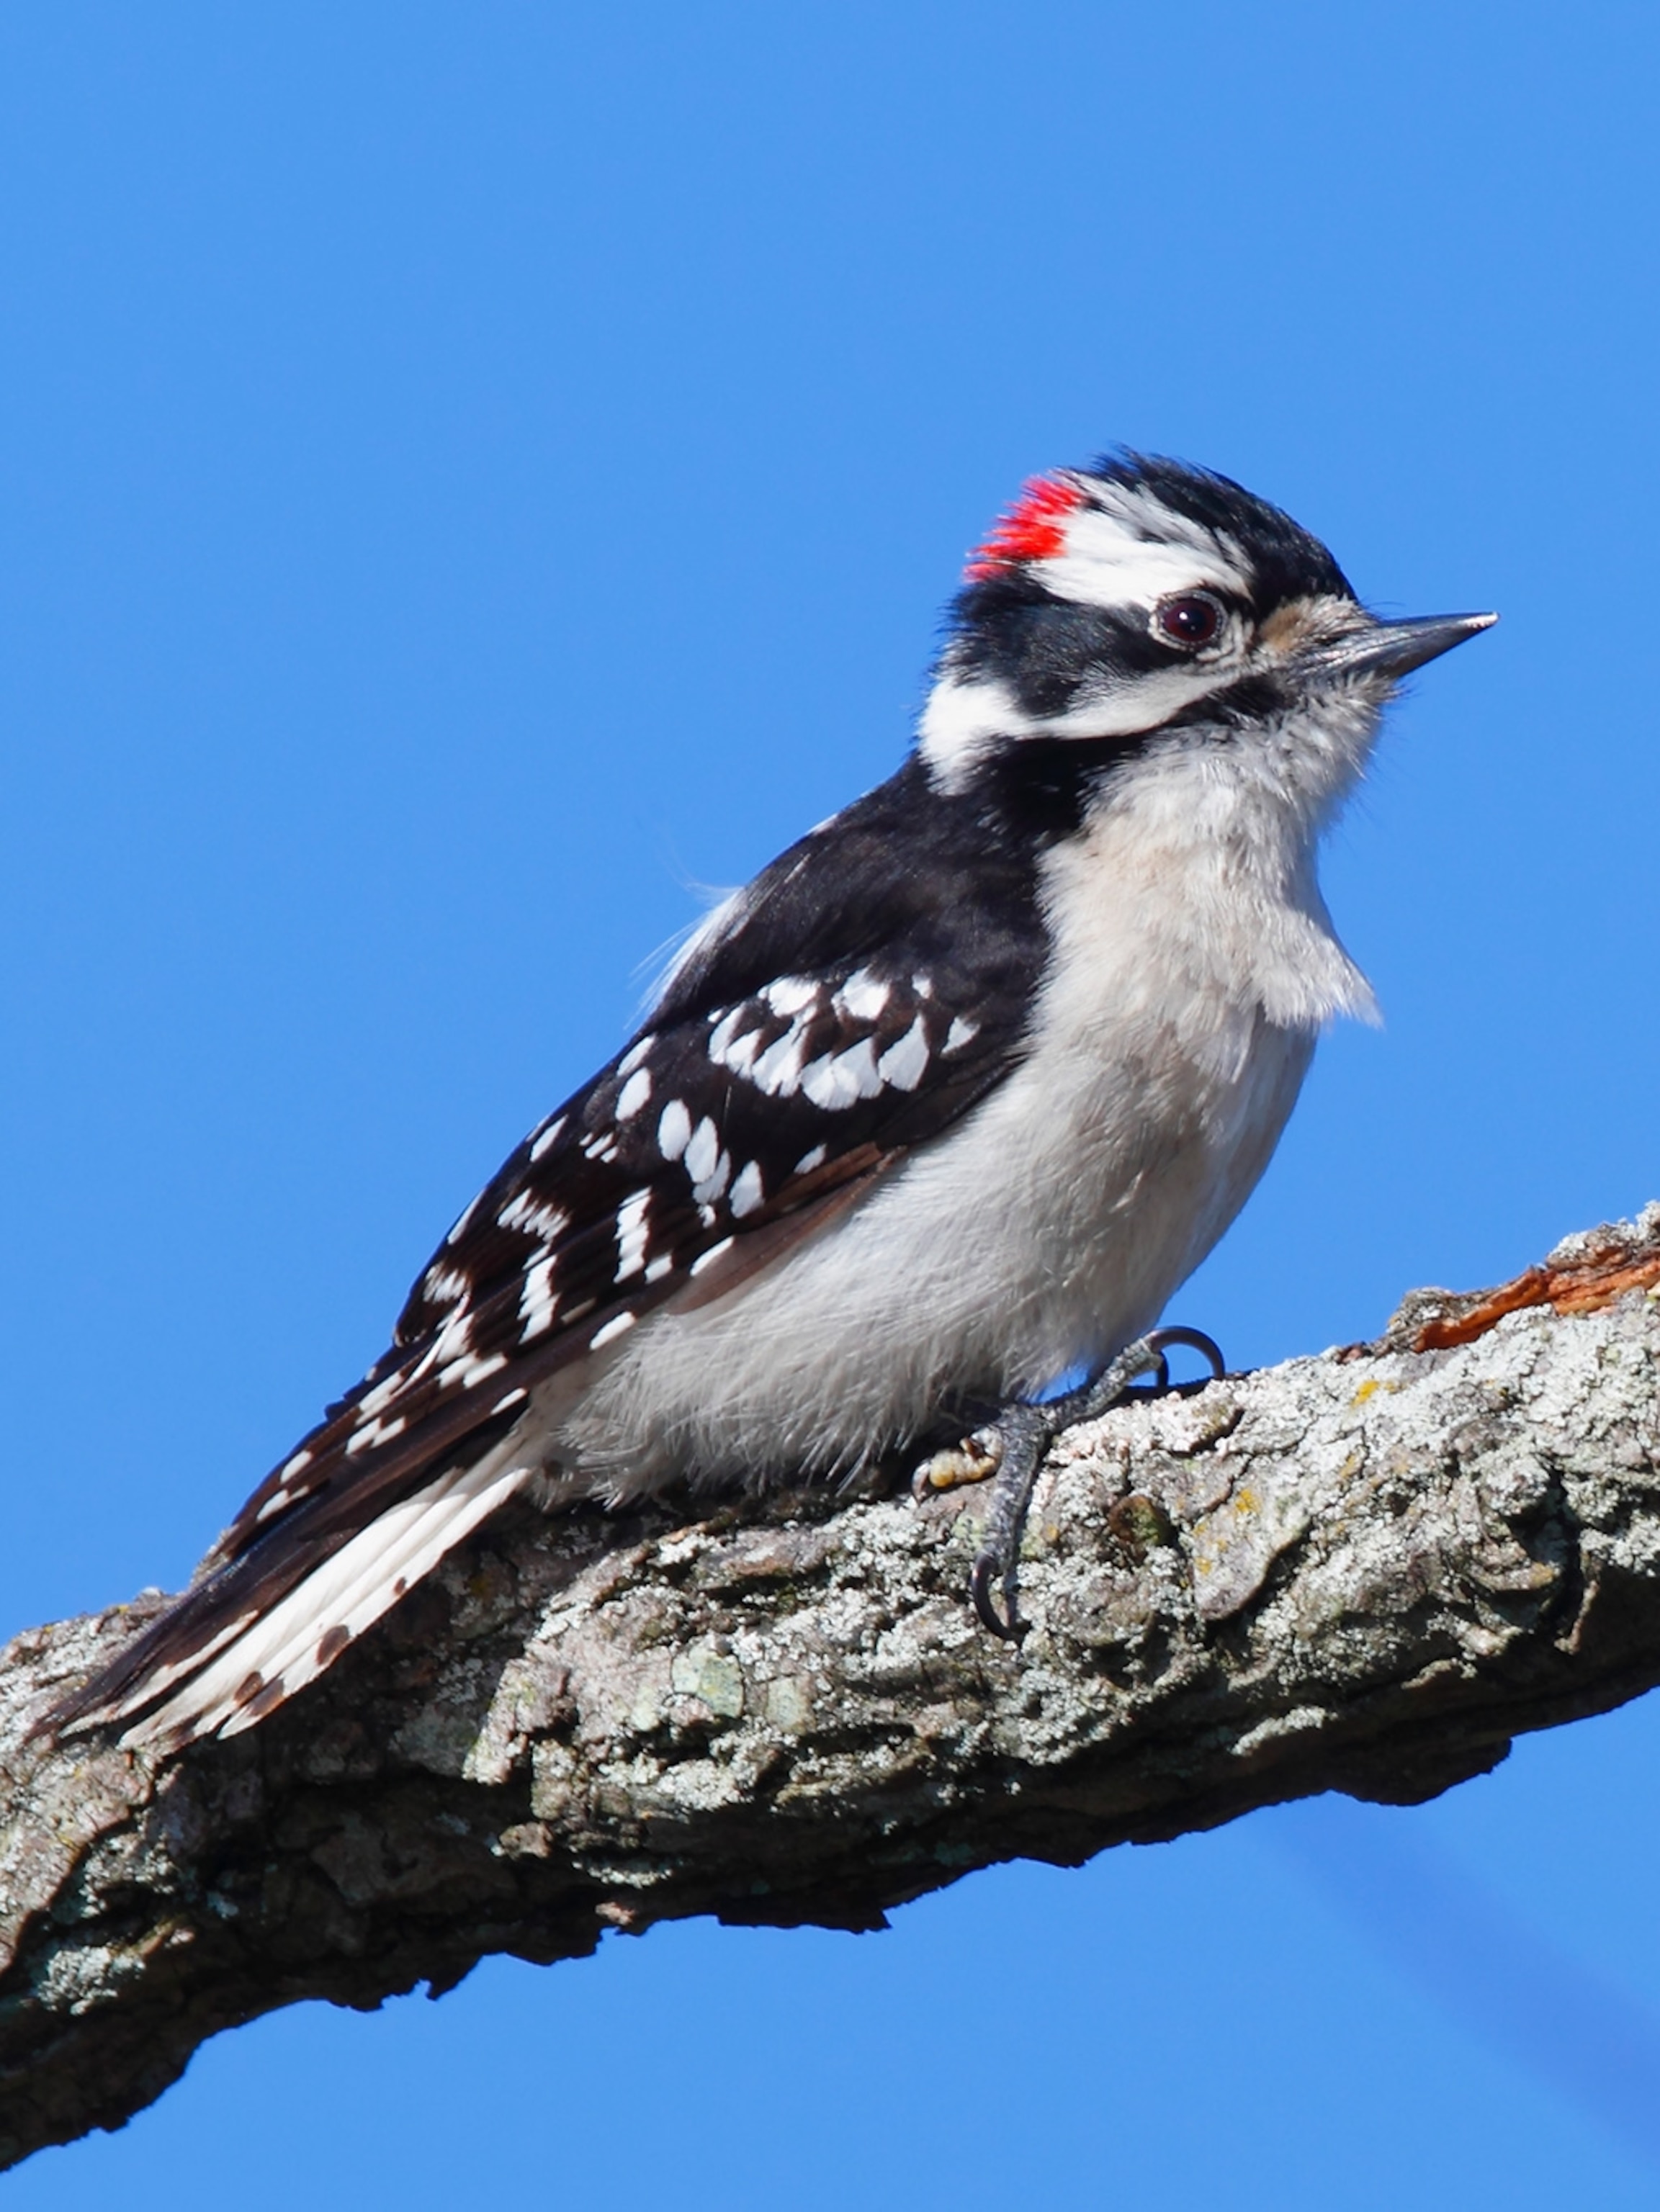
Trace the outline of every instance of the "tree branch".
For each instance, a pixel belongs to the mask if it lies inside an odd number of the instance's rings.
[[[161,1600],[26,1633],[9,1647],[0,1695],[0,2160],[125,2119],[172,2082],[207,2035],[306,1996],[368,2008],[423,1979],[447,1989],[489,1952],[544,1961],[590,1953],[604,1931],[710,1912],[727,1922],[874,1927],[893,1905],[1017,1855],[1073,1864],[1118,1841],[1159,1839],[1327,1788],[1390,1802],[1416,1802],[1497,1763],[1514,1735],[1608,1708],[1660,1680],[1660,1206],[1633,1224],[1574,1239],[1503,1292],[1409,1298],[1384,1339],[1120,1411],[1060,1439],[1036,1499],[1023,1578],[1031,1635],[1018,1651],[978,1630],[963,1600],[986,1492],[853,1501],[799,1495],[708,1515],[521,1516],[489,1529],[301,1697],[246,1736],[152,1763],[84,1737],[56,1747],[26,1735],[30,1720]]]

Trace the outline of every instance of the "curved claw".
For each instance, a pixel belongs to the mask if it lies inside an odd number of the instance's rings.
[[[1006,1582],[1006,1619],[997,1612],[992,1592],[993,1579],[1002,1571],[1002,1563],[994,1553],[985,1549],[976,1556],[971,1571],[970,1591],[975,1611],[982,1625],[997,1638],[1018,1644],[1028,1632],[1029,1624],[1019,1620]]]
[[[1148,1348],[1161,1354],[1158,1386],[1161,1389],[1169,1387],[1168,1364],[1161,1359],[1164,1350],[1178,1346],[1197,1351],[1211,1367],[1211,1380],[1221,1380],[1226,1372],[1226,1359],[1213,1339],[1201,1330],[1180,1325],[1157,1328],[1143,1340]]]

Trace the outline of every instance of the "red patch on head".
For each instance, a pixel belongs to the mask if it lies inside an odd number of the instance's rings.
[[[1064,550],[1064,519],[1083,503],[1085,495],[1078,485],[1053,477],[1040,477],[1028,480],[1020,497],[971,555],[964,574],[969,581],[983,580],[1018,562],[1052,557]]]

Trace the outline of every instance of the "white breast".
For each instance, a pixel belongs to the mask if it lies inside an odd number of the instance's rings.
[[[1258,798],[1196,757],[1119,792],[1088,831],[1050,856],[1043,891],[1055,949],[1025,1063],[953,1132],[916,1155],[824,1234],[715,1304],[644,1323],[576,1407],[561,1407],[556,1450],[574,1488],[626,1495],[683,1472],[720,1485],[848,1469],[917,1431],[958,1395],[993,1398],[1041,1386],[1079,1361],[1098,1361],[1146,1328],[1233,1218],[1272,1154],[1326,1018],[1371,1008],[1371,992],[1332,934],[1306,851],[1284,850],[1247,817]]]

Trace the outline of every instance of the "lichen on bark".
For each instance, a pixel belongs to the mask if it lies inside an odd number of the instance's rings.
[[[544,1519],[527,1511],[489,1528],[307,1692],[248,1735],[155,1761],[84,1736],[54,1745],[28,1731],[42,1708],[119,1642],[159,1598],[27,1632],[9,1646],[0,1689],[0,2159],[123,2120],[167,2086],[207,2034],[305,1996],[368,2007],[423,1980],[444,1989],[493,1951],[545,1961],[591,1951],[604,1930],[709,1912],[730,1922],[876,1926],[890,1907],[1015,1855],[1073,1864],[1115,1842],[1161,1838],[1321,1789],[1414,1802],[1496,1763],[1515,1734],[1608,1708],[1660,1678],[1660,1206],[1632,1224],[1589,1233],[1497,1293],[1414,1293],[1383,1339],[1119,1410],[1058,1440],[1037,1491],[1023,1561],[1024,1645],[988,1638],[963,1601],[987,1493],[972,1488],[926,1500],[781,1493],[761,1506]]]

